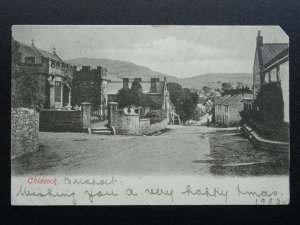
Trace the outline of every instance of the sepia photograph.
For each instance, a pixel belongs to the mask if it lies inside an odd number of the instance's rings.
[[[42,183],[52,184],[56,182],[55,177],[63,177],[61,183],[84,183],[80,176],[112,177],[102,182],[113,184],[116,177],[125,176],[141,179],[149,177],[192,177],[227,183],[226,178],[242,181],[237,187],[239,196],[248,192],[240,190],[243,179],[249,179],[254,187],[256,179],[269,188],[273,185],[266,178],[283,179],[288,190],[290,152],[289,129],[289,36],[278,26],[189,26],[161,25],[157,26],[143,25],[13,25],[12,30],[11,53],[11,173],[14,182],[25,180],[27,185]],[[29,191],[16,186],[16,194],[29,195]],[[181,194],[195,193],[188,184]],[[215,188],[213,193],[206,191],[206,195],[225,195]],[[89,193],[89,203],[93,202]]]

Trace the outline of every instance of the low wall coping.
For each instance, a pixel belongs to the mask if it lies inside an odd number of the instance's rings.
[[[259,136],[253,129],[246,125],[244,125],[244,126],[248,132],[252,134],[254,137],[255,138],[259,141],[265,143],[280,145],[286,146],[284,145],[287,145],[288,147],[289,143],[288,142],[284,142],[276,141],[265,139]]]
[[[140,121],[147,121],[151,119],[149,118],[144,118],[140,119]]]
[[[50,109],[43,109],[40,111],[46,111],[55,112],[59,112],[63,111],[64,112],[69,112],[82,111],[80,110],[69,110],[63,109],[65,110]]]

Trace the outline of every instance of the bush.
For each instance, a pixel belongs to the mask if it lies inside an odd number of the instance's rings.
[[[160,122],[164,119],[166,118],[166,113],[162,110],[150,110],[145,116],[144,118],[150,118],[150,124],[151,124],[155,123]]]
[[[134,89],[120,89],[117,94],[114,100],[114,101],[118,102],[118,107],[121,108],[128,107],[133,105],[139,107],[149,107],[152,109],[161,109],[161,104],[154,102],[150,97],[150,96],[141,92],[141,89],[137,88],[132,88]]]
[[[44,96],[40,93],[39,88],[38,82],[33,75],[25,71],[15,69],[12,71],[11,84],[11,104],[13,108],[21,107],[34,109],[37,110],[42,109],[45,102],[45,96]]]

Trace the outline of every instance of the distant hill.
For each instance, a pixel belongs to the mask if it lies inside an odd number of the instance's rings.
[[[178,78],[174,76],[154,71],[147,67],[124,61],[98,58],[75,58],[77,59],[66,60],[67,62],[77,66],[77,67],[86,66],[91,66],[91,68],[95,68],[98,66],[102,66],[108,69],[108,78],[113,81],[121,81],[122,78],[128,78],[132,79],[136,77],[142,78],[143,81],[150,81],[150,77],[154,77],[162,79],[167,76],[167,82],[176,82],[187,88],[198,89],[202,89],[203,86],[208,86],[212,88],[220,88],[222,82],[231,82],[235,84],[238,82],[241,82],[251,88],[252,86],[252,74],[248,73],[223,73],[207,74],[186,78]]]
[[[253,80],[252,74],[250,73],[216,73],[214,74],[208,74],[200,75],[183,79],[179,79],[181,80],[181,84],[185,87],[196,89],[201,89],[204,85],[215,89],[216,88],[220,88],[222,83],[226,82],[227,83],[232,83],[236,86],[237,82],[242,82],[245,87],[246,85],[250,88],[252,88]]]
[[[175,77],[165,74],[159,72],[153,71],[147,67],[134,64],[134,63],[124,61],[107,59],[97,58],[78,58],[76,59],[66,60],[67,62],[77,66],[77,67],[86,66],[91,66],[91,68],[95,68],[98,66],[102,66],[108,69],[108,78],[113,81],[119,81],[123,78],[131,78],[129,79],[138,78],[142,78],[143,81],[150,81],[150,77],[160,78],[161,80],[165,77],[167,77],[167,81],[174,82],[175,82],[179,79]]]

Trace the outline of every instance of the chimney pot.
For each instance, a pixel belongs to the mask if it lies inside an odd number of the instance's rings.
[[[82,66],[82,71],[85,72],[90,72],[90,68],[92,67],[89,66]]]
[[[257,48],[261,48],[263,45],[263,36],[261,36],[261,33],[259,29],[258,34],[256,41],[256,46]]]
[[[129,87],[129,78],[123,78],[123,89],[128,89]]]
[[[142,80],[142,78],[134,78],[134,81],[137,82],[141,82]]]
[[[156,93],[157,91],[157,82],[159,82],[159,78],[151,78],[150,80],[151,82],[150,93]]]

